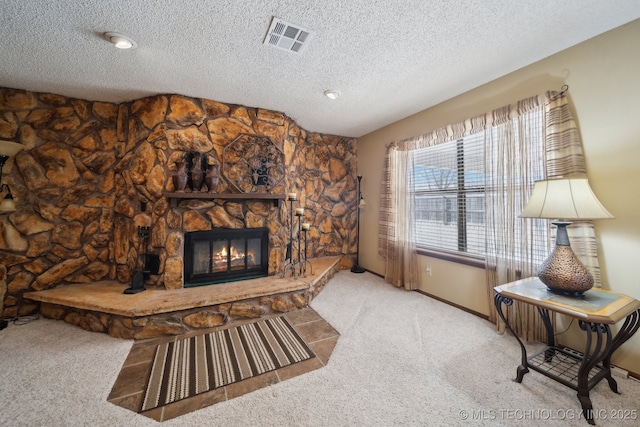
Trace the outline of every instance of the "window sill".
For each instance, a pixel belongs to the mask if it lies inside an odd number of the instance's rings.
[[[417,248],[417,253],[421,255],[444,260],[446,261],[458,263],[478,268],[485,269],[485,260],[477,257],[466,256],[424,248]]]

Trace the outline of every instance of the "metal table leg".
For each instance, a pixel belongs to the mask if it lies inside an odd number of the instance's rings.
[[[500,317],[503,321],[508,329],[512,334],[517,341],[520,346],[521,350],[521,363],[517,370],[517,375],[514,381],[521,383],[523,378],[525,374],[529,372],[528,365],[526,348],[521,340],[511,327],[505,316],[503,312],[502,306],[503,302],[506,306],[510,306],[513,304],[513,300],[509,298],[505,297],[500,294],[496,294],[494,298],[494,303],[497,311]]]

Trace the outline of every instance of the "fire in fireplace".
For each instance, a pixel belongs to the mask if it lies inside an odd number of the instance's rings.
[[[210,230],[185,233],[184,272],[184,287],[190,287],[235,281],[268,276],[268,228],[228,229],[217,228]]]

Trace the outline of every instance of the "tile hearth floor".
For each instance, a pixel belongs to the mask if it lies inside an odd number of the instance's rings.
[[[208,406],[234,398],[308,372],[321,368],[327,364],[339,337],[338,332],[310,307],[283,314],[316,355],[310,359],[229,385],[161,407],[140,413],[159,422],[165,421]],[[160,343],[167,342],[193,335],[211,332],[226,327],[218,327],[173,337],[165,337],[133,342],[134,343],[107,400],[116,405],[136,412],[141,405],[156,346]]]

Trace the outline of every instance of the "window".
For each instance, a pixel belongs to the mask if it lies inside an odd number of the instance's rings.
[[[518,231],[513,234],[513,246],[518,247],[530,247],[529,253],[522,256],[542,262],[547,254],[547,226],[544,220],[514,221],[512,212],[521,210],[528,200],[527,189],[531,188],[534,181],[544,178],[544,137],[542,117],[538,112],[522,115],[519,124],[509,123],[459,139],[416,150],[413,159],[413,174],[416,227],[416,243],[419,248],[442,253],[474,258],[483,258],[487,250],[487,243],[494,245],[503,243],[486,242],[485,225],[487,218],[495,224],[512,224]],[[486,206],[496,206],[496,199],[508,200],[504,212],[486,211]],[[507,147],[494,143],[502,139],[506,133],[514,139]],[[497,250],[505,256],[516,257],[513,253]],[[527,132],[519,132],[525,127]],[[523,162],[525,156],[529,161]]]
[[[484,256],[485,246],[484,154],[484,132],[461,139],[417,150],[414,157],[413,175],[416,224],[416,242],[418,247],[440,251],[460,253],[475,256]]]

